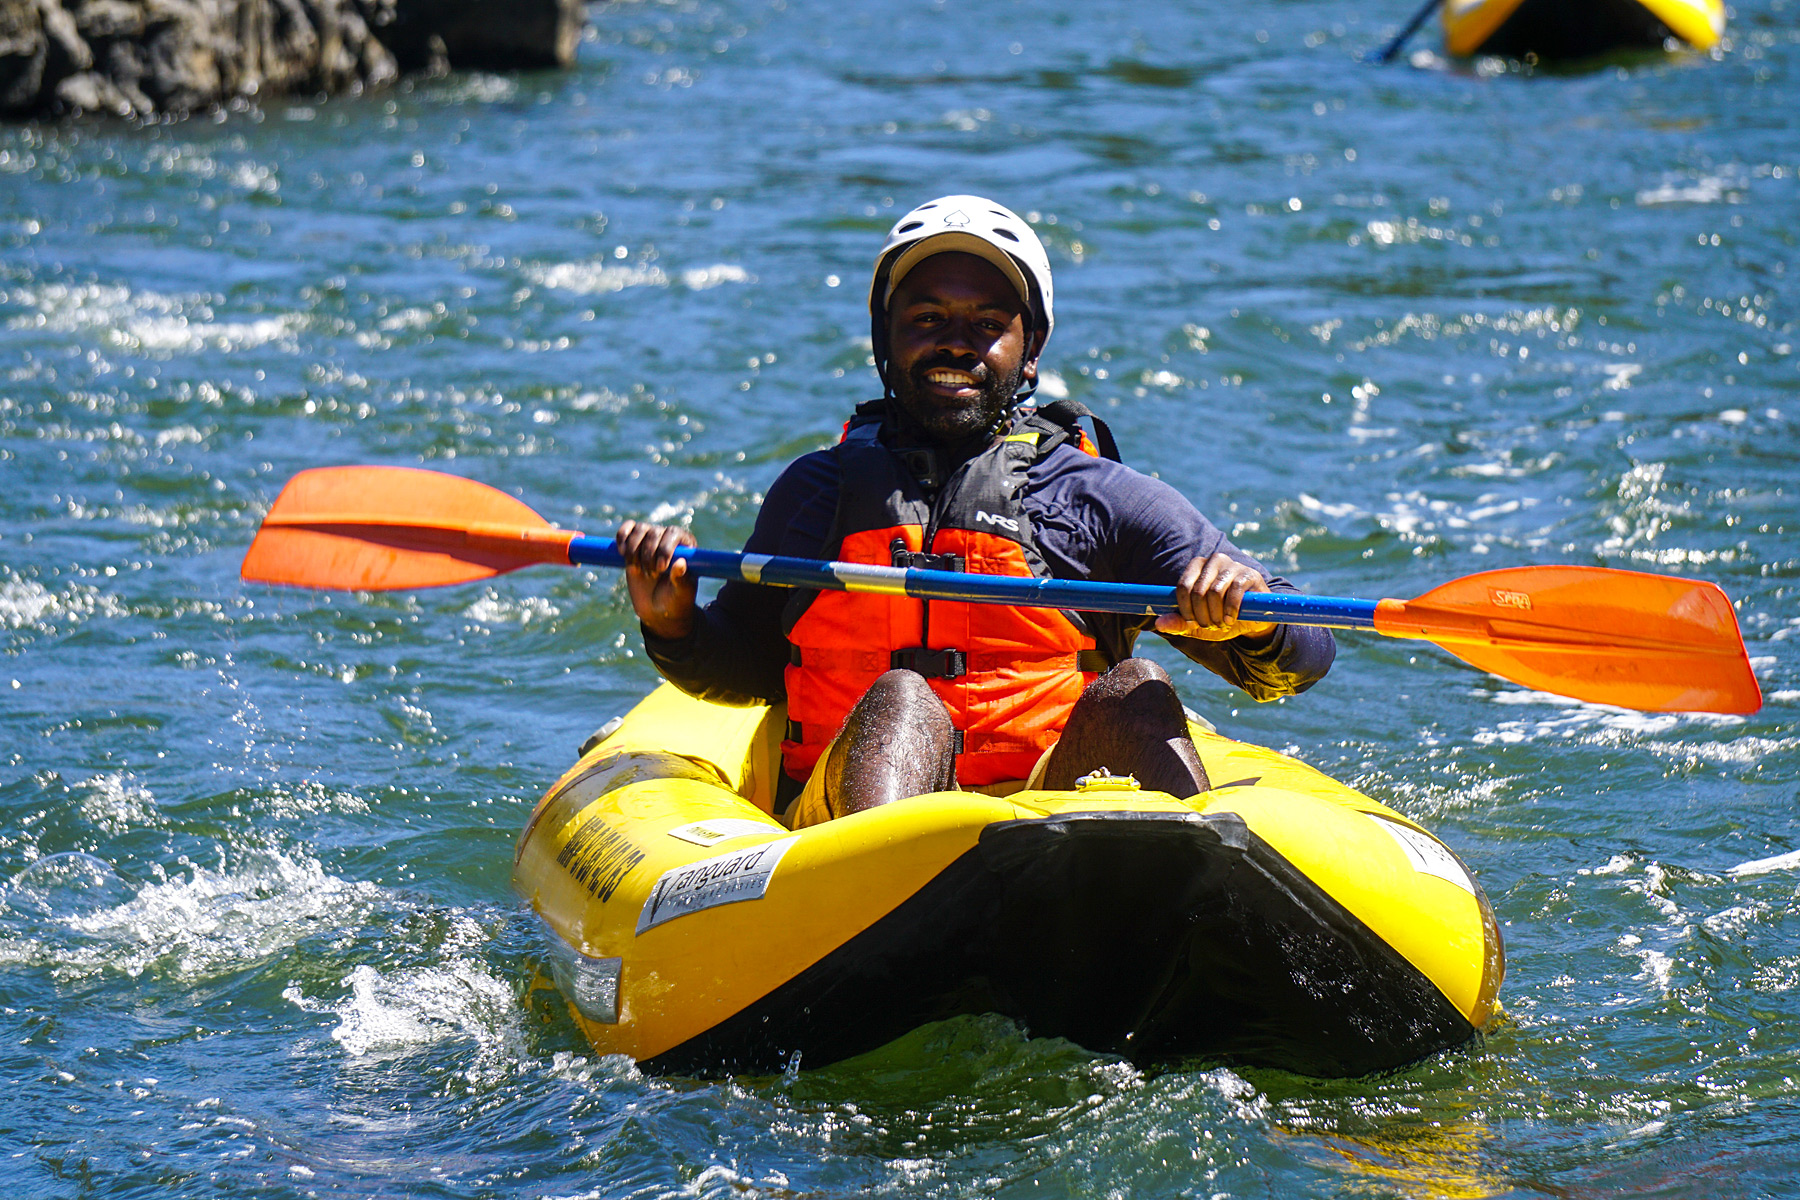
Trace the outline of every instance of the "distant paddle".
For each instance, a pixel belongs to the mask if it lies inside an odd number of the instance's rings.
[[[1390,61],[1397,55],[1404,44],[1439,6],[1442,0],[1426,0],[1422,7],[1417,11],[1399,33],[1379,51],[1371,52],[1365,56],[1365,62],[1374,63],[1385,63]]]
[[[1534,689],[1645,711],[1755,712],[1762,701],[1730,601],[1716,584],[1606,568],[1561,565],[1501,569],[1452,580],[1413,600],[1364,600],[1277,593],[1248,593],[1239,611],[1248,619],[1340,628],[1365,628],[1390,636],[1430,641],[1473,666]],[[538,563],[623,567],[612,541],[552,527],[527,505],[484,484],[432,471],[390,467],[336,467],[302,471],[280,493],[245,558],[241,574],[248,581],[337,590],[388,590],[467,583]],[[895,568],[684,548],[678,552],[695,575],[768,585],[878,593],[930,599],[1150,615],[1176,610],[1173,587]]]

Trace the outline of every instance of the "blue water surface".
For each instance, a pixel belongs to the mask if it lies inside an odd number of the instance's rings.
[[[0,1190],[9,1196],[1747,1197],[1800,1195],[1800,544],[1796,241],[1800,234],[1800,10],[1792,0],[1744,0],[1719,51],[1634,56],[1568,70],[1440,61],[1429,27],[1393,66],[1361,64],[1413,6],[1258,0],[1234,5],[677,0],[598,4],[573,72],[449,75],[362,97],[290,100],[163,124],[45,123],[0,129],[0,964]],[[706,545],[736,546],[782,464],[833,439],[851,405],[874,394],[864,295],[871,257],[898,212],[953,190],[987,193],[1025,213],[1051,248],[1059,301],[1047,383],[1103,413],[1132,463],[1175,484],[1271,566],[1320,594],[1403,597],[1487,567],[1574,561],[1711,579],[1733,596],[1767,704],[1753,717],[1642,715],[1529,693],[1417,644],[1347,634],[1333,675],[1304,697],[1263,706],[1155,646],[1192,704],[1233,735],[1286,749],[1438,830],[1482,879],[1508,939],[1507,1013],[1484,1042],[1382,1078],[1328,1082],[1210,1065],[1152,1073],[985,1018],[929,1028],[862,1060],[774,1079],[687,1082],[592,1055],[553,998],[531,987],[535,929],[508,884],[514,835],[586,734],[653,684],[616,578],[547,568],[447,590],[349,597],[242,586],[237,567],[261,516],[291,473],[338,462],[431,466],[505,488],[560,523],[605,533],[622,515],[689,522]]]

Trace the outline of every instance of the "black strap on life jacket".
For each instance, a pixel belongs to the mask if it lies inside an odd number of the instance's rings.
[[[802,791],[804,780],[795,780],[784,771],[778,776],[777,813],[783,812]],[[804,738],[801,723],[790,720],[785,723],[784,735],[787,741],[799,742]],[[965,752],[965,734],[963,730],[952,728],[952,752],[958,756]]]
[[[1038,415],[1066,428],[1078,428],[1078,419],[1085,416],[1092,421],[1095,431],[1095,443],[1102,457],[1117,462],[1122,461],[1115,439],[1108,425],[1081,402],[1065,398],[1037,406],[1035,411]]]

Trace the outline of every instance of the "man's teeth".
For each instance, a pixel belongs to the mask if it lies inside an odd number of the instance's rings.
[[[974,376],[966,372],[946,369],[935,369],[928,372],[926,377],[928,381],[934,384],[950,386],[965,386],[975,383]]]

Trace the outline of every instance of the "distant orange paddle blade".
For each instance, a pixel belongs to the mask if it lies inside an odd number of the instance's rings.
[[[1730,601],[1716,584],[1614,569],[1562,565],[1515,568],[1480,573],[1452,581],[1412,601],[1382,600],[1376,609],[1375,628],[1388,636],[1429,639],[1471,665],[1530,687],[1583,700],[1649,711],[1755,712],[1762,699]]]
[[[336,467],[305,470],[291,479],[276,500],[245,557],[241,572],[246,581],[338,590],[385,590],[465,583],[541,562],[568,564],[568,545],[576,533],[554,528],[524,503],[484,484],[434,471],[393,467]]]

